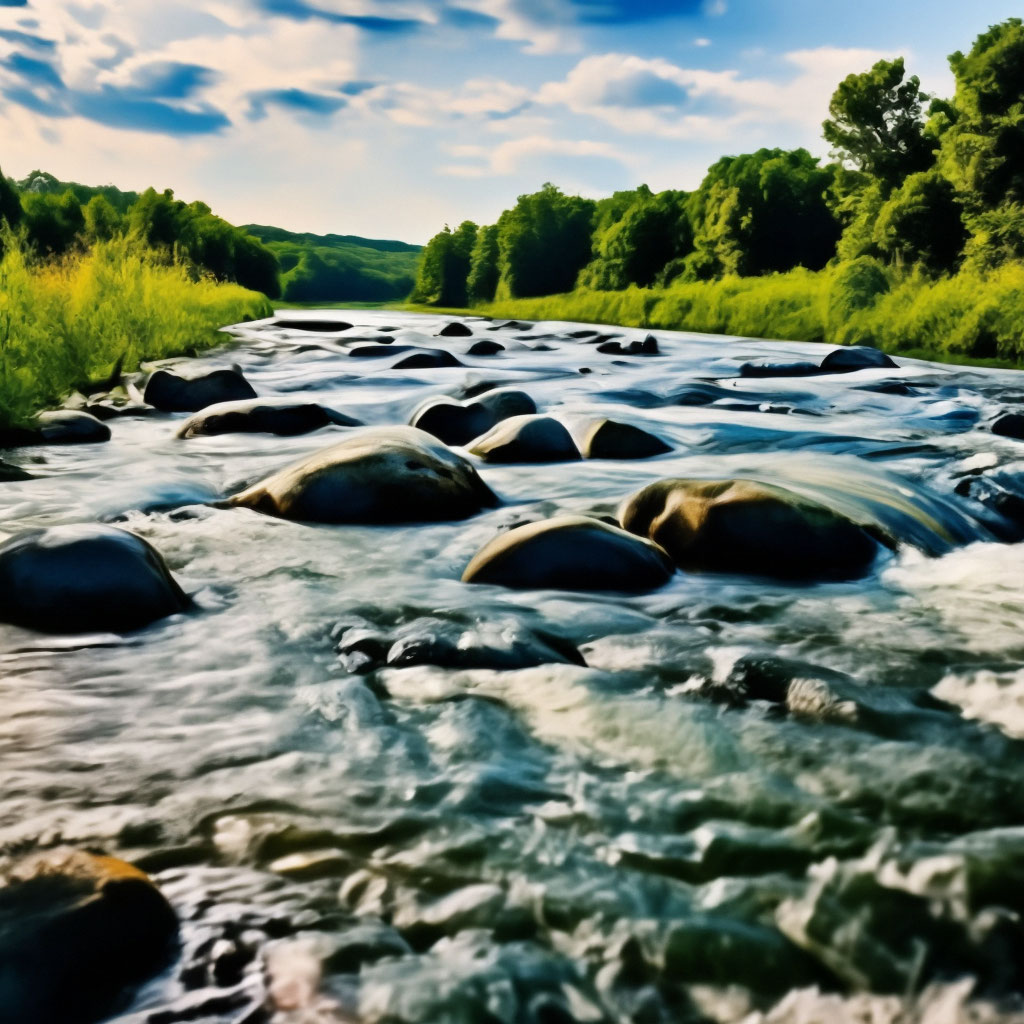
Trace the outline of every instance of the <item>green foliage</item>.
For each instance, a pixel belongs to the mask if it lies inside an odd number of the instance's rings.
[[[473,303],[492,301],[495,295],[499,278],[499,230],[497,224],[480,228],[471,254],[467,290],[469,301]]]
[[[464,221],[454,233],[447,226],[429,241],[420,260],[415,284],[410,298],[410,302],[450,307],[464,307],[468,301],[467,285],[472,254],[478,229],[474,222]]]
[[[124,218],[104,195],[98,194],[92,197],[82,209],[84,221],[84,233],[87,241],[91,242],[100,241],[108,241],[122,232],[124,225]]]
[[[73,193],[69,190],[61,195],[38,193],[25,193],[22,197],[23,210],[22,225],[25,238],[34,251],[41,256],[61,255],[69,251],[84,228],[84,219],[81,207]]]
[[[879,251],[893,261],[906,264],[916,263],[931,273],[940,273],[952,270],[957,266],[967,237],[960,202],[951,183],[937,172],[929,171],[909,176],[880,209],[873,229],[873,239]]]
[[[98,195],[104,198],[123,216],[138,199],[139,193],[131,191],[124,191],[111,185],[101,186],[89,186],[78,183],[61,181],[51,174],[40,170],[35,170],[16,184],[21,192],[54,195],[62,195],[70,190],[82,206],[86,205],[92,198]]]
[[[642,186],[632,203],[602,229],[596,230],[594,236],[594,258],[580,274],[579,286],[600,289],[620,289],[632,284],[647,287],[654,283],[670,262],[684,258],[693,249],[693,237],[685,206],[686,193],[667,191],[654,196],[646,186]]]
[[[595,202],[576,196],[565,196],[554,184],[546,183],[539,192],[520,196],[515,207],[503,213],[498,222],[499,274],[498,294],[514,297],[527,297],[566,291],[574,286],[577,276],[591,257],[591,235],[596,207]]]
[[[5,250],[0,265],[0,425],[26,424],[37,410],[58,401],[81,382],[104,377],[121,358],[125,370],[134,370],[141,362],[211,347],[224,339],[216,330],[224,324],[271,315],[272,309],[264,297],[236,285],[194,280],[185,265],[165,262],[129,238],[121,237],[46,263],[28,257],[8,230],[4,238]]]
[[[259,240],[212,214],[209,207],[199,202],[188,204],[175,199],[171,189],[158,193],[151,188],[146,190],[128,212],[128,226],[130,233],[154,250],[162,250],[169,256],[173,254],[195,265],[197,271],[211,273],[217,280],[237,282],[245,287],[260,291],[272,298],[280,295],[277,259]]]
[[[694,252],[689,259],[687,277],[696,281],[724,275],[750,276],[783,271],[799,266],[819,270],[833,255],[840,230],[826,197],[835,175],[832,169],[824,168],[805,150],[762,149],[753,154],[723,158],[711,167],[701,185],[687,200],[688,215],[695,229]]]
[[[867,72],[847,76],[833,94],[829,108],[830,118],[823,123],[824,138],[835,148],[834,156],[850,162],[889,188],[897,186],[907,175],[928,169],[934,161],[934,141],[924,133],[922,102],[931,98],[920,91],[920,83],[916,75],[906,79],[903,57],[890,61],[880,60]]]
[[[0,228],[4,224],[12,228],[16,227],[22,216],[22,209],[18,191],[12,183],[0,172]]]
[[[967,55],[957,52],[949,58],[957,82],[953,106],[955,118],[941,134],[941,169],[958,190],[963,201],[972,235],[971,258],[983,266],[994,266],[1006,259],[1024,259],[1024,247],[1021,243],[1019,207],[1024,203],[1024,23],[1014,17],[980,35]]]

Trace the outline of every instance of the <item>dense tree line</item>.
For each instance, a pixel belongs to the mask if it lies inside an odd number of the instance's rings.
[[[1013,17],[980,35],[969,52],[949,57],[957,87],[948,101],[926,95],[901,58],[880,61],[863,73],[850,75],[836,88],[823,129],[834,160],[823,166],[805,150],[766,149],[717,161],[694,192],[668,191],[654,194],[646,185],[596,201],[565,195],[551,183],[520,199],[491,226],[480,227],[468,221],[433,237],[422,254],[412,300],[445,306],[556,294],[575,289],[612,290],[778,273],[801,267],[816,271],[833,264],[856,264],[846,276],[884,287],[885,270],[911,268],[935,277],[955,272],[963,266],[986,271],[1024,258],[1024,22]]]
[[[60,184],[52,176],[33,171],[20,195],[14,184],[0,175],[0,218],[16,231],[29,250],[39,258],[58,258],[76,248],[124,235],[134,238],[149,249],[191,267],[196,277],[211,277],[219,281],[232,281],[275,298],[280,294],[277,258],[259,240],[213,214],[207,205],[198,201],[188,204],[175,199],[171,189],[159,193],[151,187],[140,195],[111,188],[92,189],[74,184],[59,192],[53,187]]]

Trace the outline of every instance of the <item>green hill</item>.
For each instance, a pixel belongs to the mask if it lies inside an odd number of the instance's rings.
[[[404,299],[412,289],[421,246],[390,240],[367,239],[352,235],[297,233],[270,226],[248,224],[242,229],[262,241],[276,256],[280,266],[282,299],[293,302],[362,301],[374,302]]]

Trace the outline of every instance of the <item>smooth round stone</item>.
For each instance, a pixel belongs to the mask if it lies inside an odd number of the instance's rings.
[[[125,530],[98,524],[79,524],[23,532],[0,545],[0,620],[42,631],[56,633],[133,630],[187,609],[191,602],[172,577],[159,553],[147,541]]]
[[[189,418],[176,433],[179,438],[249,432],[269,433],[281,436],[293,436],[308,433],[332,424],[344,426],[360,426],[360,421],[311,402],[296,402],[294,398],[282,397],[221,403],[207,408]]]
[[[211,405],[232,401],[256,398],[256,392],[240,372],[235,369],[225,368],[186,377],[167,370],[158,370],[151,375],[146,384],[144,398],[146,403],[164,412],[197,412]]]
[[[178,928],[176,915],[165,898],[144,873],[122,860],[59,848],[16,868],[0,881],[0,1006],[3,1020],[19,1024],[88,1024],[115,1012],[126,988],[137,984],[161,969],[171,957]]]
[[[647,486],[627,500],[619,513],[623,527],[632,533],[649,538],[665,549],[679,567],[691,571],[725,572],[797,580],[839,580],[859,577],[868,571],[878,552],[878,544],[863,528],[826,507],[783,488],[748,480],[667,479]]]
[[[467,350],[467,355],[474,356],[493,356],[505,350],[505,346],[498,342],[488,339],[482,339],[471,345]]]
[[[602,521],[579,515],[564,515],[536,523],[520,526],[499,535],[486,544],[469,563],[462,578],[465,583],[491,584],[519,589],[556,589],[586,591],[646,592],[662,586],[671,578],[674,570],[669,558],[659,547]]]
[[[503,420],[469,446],[470,452],[487,462],[498,463],[526,462],[531,463],[578,461],[581,456],[570,434],[564,425],[552,417],[533,415],[517,415]]]
[[[425,432],[411,427],[361,429],[341,442],[302,459],[227,500],[227,506],[242,506],[284,518],[308,522],[382,524],[429,522],[465,519],[499,503],[470,463]]]
[[[423,369],[453,367],[463,366],[460,360],[449,351],[437,349],[425,349],[414,352],[394,364],[392,369]]]
[[[272,322],[271,326],[282,330],[314,332],[319,333],[341,333],[352,329],[353,325],[345,321],[314,319],[279,319]]]
[[[86,412],[75,410],[53,410],[40,413],[37,417],[40,433],[44,442],[54,444],[72,444],[105,442],[111,438],[111,429],[98,418]]]
[[[464,445],[487,431],[497,423],[512,416],[533,414],[537,411],[533,401],[525,392],[494,390],[486,393],[474,399],[461,402],[447,397],[432,398],[418,408],[412,417],[411,424],[435,436],[445,443],[453,445]]]
[[[1005,413],[994,420],[991,426],[992,433],[1002,436],[1024,440],[1024,415],[1016,413]]]
[[[607,419],[591,422],[582,433],[579,448],[585,459],[643,459],[670,452],[672,448],[659,438],[638,427],[629,424]]]

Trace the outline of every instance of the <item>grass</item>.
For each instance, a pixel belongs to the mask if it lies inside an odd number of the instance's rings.
[[[500,301],[467,312],[531,320],[566,320],[761,338],[872,345],[891,352],[960,363],[994,366],[1024,366],[1024,264],[1012,263],[988,272],[966,269],[956,275],[935,279],[916,271],[904,273],[864,259],[815,273],[799,269],[784,274],[747,278],[732,277],[710,282],[682,282],[663,289],[631,288],[617,292],[583,290],[543,298]]]
[[[225,341],[217,329],[226,324],[272,315],[272,308],[266,297],[236,285],[193,280],[183,266],[166,264],[122,238],[98,244],[91,249],[55,262],[33,263],[8,235],[0,265],[0,427],[27,425],[38,410],[59,403],[69,392],[109,375],[120,360],[125,372],[136,369],[141,361],[200,351]]]

